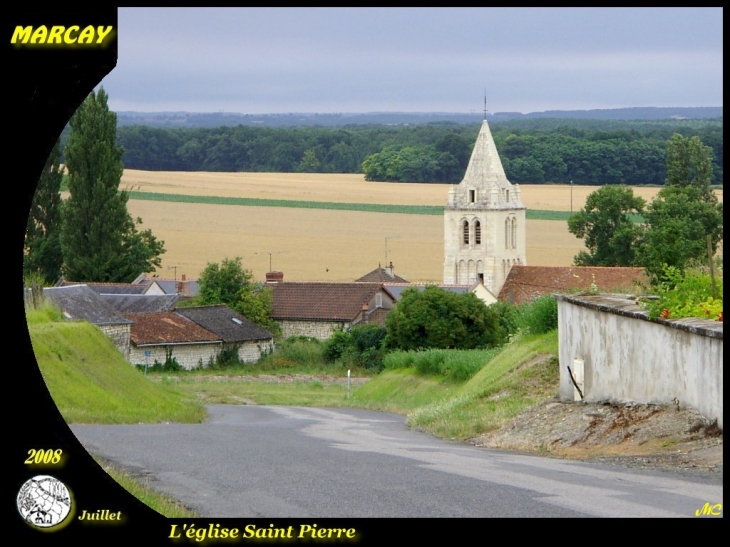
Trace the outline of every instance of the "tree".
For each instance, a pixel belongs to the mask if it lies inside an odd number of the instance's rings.
[[[642,234],[642,228],[631,220],[630,213],[641,214],[645,205],[645,199],[634,195],[632,189],[622,185],[616,186],[604,186],[590,194],[586,201],[585,207],[570,217],[568,221],[568,230],[578,238],[584,238],[588,252],[582,251],[574,257],[574,264],[578,266],[633,266],[636,261],[636,249]]]
[[[32,202],[27,224],[25,240],[23,272],[25,277],[31,275],[39,275],[44,283],[51,284],[56,282],[60,276],[63,262],[60,237],[61,229],[61,209],[62,203],[60,190],[63,179],[63,175],[60,165],[60,138],[54,145],[42,171]]]
[[[665,187],[661,189],[648,207],[645,216],[647,228],[640,251],[641,261],[653,283],[660,283],[667,265],[683,271],[690,260],[707,261],[707,236],[710,236],[711,248],[713,255],[723,237],[723,204],[719,202],[710,185],[712,174],[712,149],[702,144],[698,137],[686,138],[676,133],[667,144],[667,177]]]
[[[240,256],[233,259],[226,258],[220,263],[208,263],[199,278],[199,291],[198,302],[204,305],[225,304],[250,320],[275,334],[280,334],[280,327],[271,319],[272,307],[272,300],[270,288],[262,284],[253,281],[253,275],[251,271],[243,268]]]
[[[61,243],[64,260],[64,276],[75,281],[130,282],[142,272],[150,272],[161,265],[160,255],[165,252],[164,243],[153,236],[150,230],[138,231],[136,227],[142,223],[141,219],[133,220],[127,210],[128,192],[118,190],[123,170],[122,150],[116,143],[116,114],[110,112],[107,103],[108,97],[102,87],[96,94],[92,91],[70,120],[71,131],[65,149],[65,155],[70,195],[64,207]]]
[[[400,302],[386,315],[386,330],[385,347],[389,349],[414,350],[430,348],[451,349],[473,349],[500,345],[506,342],[507,332],[501,325],[498,311],[487,306],[471,292],[459,294],[444,290],[436,286],[427,286],[422,292],[414,287],[404,289]]]

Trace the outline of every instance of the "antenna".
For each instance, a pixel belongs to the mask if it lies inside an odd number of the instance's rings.
[[[486,107],[486,89],[485,87],[484,96],[484,120],[486,121],[487,108]]]

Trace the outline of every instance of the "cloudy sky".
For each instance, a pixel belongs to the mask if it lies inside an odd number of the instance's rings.
[[[119,8],[119,57],[117,67],[103,81],[113,110],[266,113],[310,112],[329,113],[392,111],[417,112],[481,112],[486,91],[489,112],[660,106],[721,106],[723,73],[722,8],[503,8]]]

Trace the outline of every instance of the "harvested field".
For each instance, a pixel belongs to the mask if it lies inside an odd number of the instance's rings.
[[[287,280],[351,281],[370,271],[385,260],[385,238],[388,237],[388,259],[393,261],[398,274],[412,281],[441,281],[443,274],[443,218],[435,216],[265,207],[246,207],[129,200],[128,207],[131,214],[144,220],[143,228],[150,228],[157,237],[165,241],[166,252],[158,274],[162,277],[172,277],[174,265],[176,273],[196,278],[208,262],[217,262],[227,257],[241,256],[245,267],[252,270],[256,279],[263,280],[271,259],[272,269],[283,271]],[[582,242],[569,233],[565,221],[528,220],[527,225],[527,264],[569,265],[574,255],[583,248]]]
[[[368,203],[410,205],[445,205],[448,194],[448,185],[436,184],[367,182],[362,174],[247,173],[173,172],[158,172],[134,170],[124,170],[121,187],[146,192],[172,193],[188,195],[212,195],[226,197],[238,197],[350,203]],[[534,185],[520,184],[523,203],[530,209],[561,211],[571,211],[570,185]],[[573,210],[577,211],[584,206],[587,196],[599,187],[573,185]],[[655,187],[634,187],[634,193],[649,201],[660,189]],[[717,190],[718,197],[723,200],[723,190]]]

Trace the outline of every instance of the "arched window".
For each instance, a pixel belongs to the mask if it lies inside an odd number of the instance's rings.
[[[468,246],[469,242],[469,225],[468,221],[464,220],[463,223],[463,244]]]
[[[509,237],[510,229],[509,218],[505,220],[505,234],[504,239],[505,245],[505,249],[509,249]]]
[[[481,245],[481,225],[479,220],[476,220],[474,224],[475,240],[475,245]]]
[[[512,248],[516,248],[517,246],[517,222],[515,217],[513,217],[511,223],[511,230]]]

